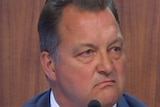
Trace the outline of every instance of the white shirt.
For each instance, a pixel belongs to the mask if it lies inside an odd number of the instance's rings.
[[[53,91],[51,91],[50,96],[50,103],[51,107],[60,107],[56,101],[54,95]],[[116,104],[112,107],[117,107],[117,104]]]

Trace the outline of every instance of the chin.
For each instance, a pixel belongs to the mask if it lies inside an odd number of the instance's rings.
[[[103,107],[111,107],[116,103],[117,103],[123,94],[123,91],[117,90],[115,90],[111,89],[113,90],[109,89],[111,90],[106,90],[106,92],[104,92],[100,95],[98,99],[100,102],[102,106]]]

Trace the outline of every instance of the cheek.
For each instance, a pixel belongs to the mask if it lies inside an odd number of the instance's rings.
[[[122,56],[121,59],[114,61],[115,68],[118,74],[120,74],[125,75],[126,69],[126,61],[125,56]]]
[[[91,86],[90,86],[92,83],[92,78],[94,71],[94,67],[93,67],[90,65],[81,64],[73,60],[66,59],[66,60],[59,61],[64,63],[59,63],[57,69],[57,78],[61,85],[61,87],[66,88],[64,89],[72,90],[72,93],[78,94],[78,96],[84,96],[88,94],[86,93],[89,93],[91,89]]]
[[[126,75],[126,63],[125,58],[121,58],[120,60],[116,61],[114,61],[115,69],[116,72],[120,82],[123,84],[124,84]]]

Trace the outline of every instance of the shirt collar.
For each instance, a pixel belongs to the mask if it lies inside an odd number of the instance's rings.
[[[50,98],[50,103],[51,107],[60,107],[55,99],[53,91],[51,89]],[[116,104],[112,107],[117,107],[117,104]]]
[[[53,91],[51,89],[50,98],[50,103],[51,107],[60,107],[55,99]]]

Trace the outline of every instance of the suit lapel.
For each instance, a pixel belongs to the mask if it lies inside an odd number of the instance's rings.
[[[118,103],[117,106],[118,107],[129,107],[129,106],[125,98],[123,96]]]
[[[36,107],[50,107],[50,94],[51,90],[49,90],[49,91],[45,93],[45,95],[38,97],[40,98],[37,104],[36,103]]]

